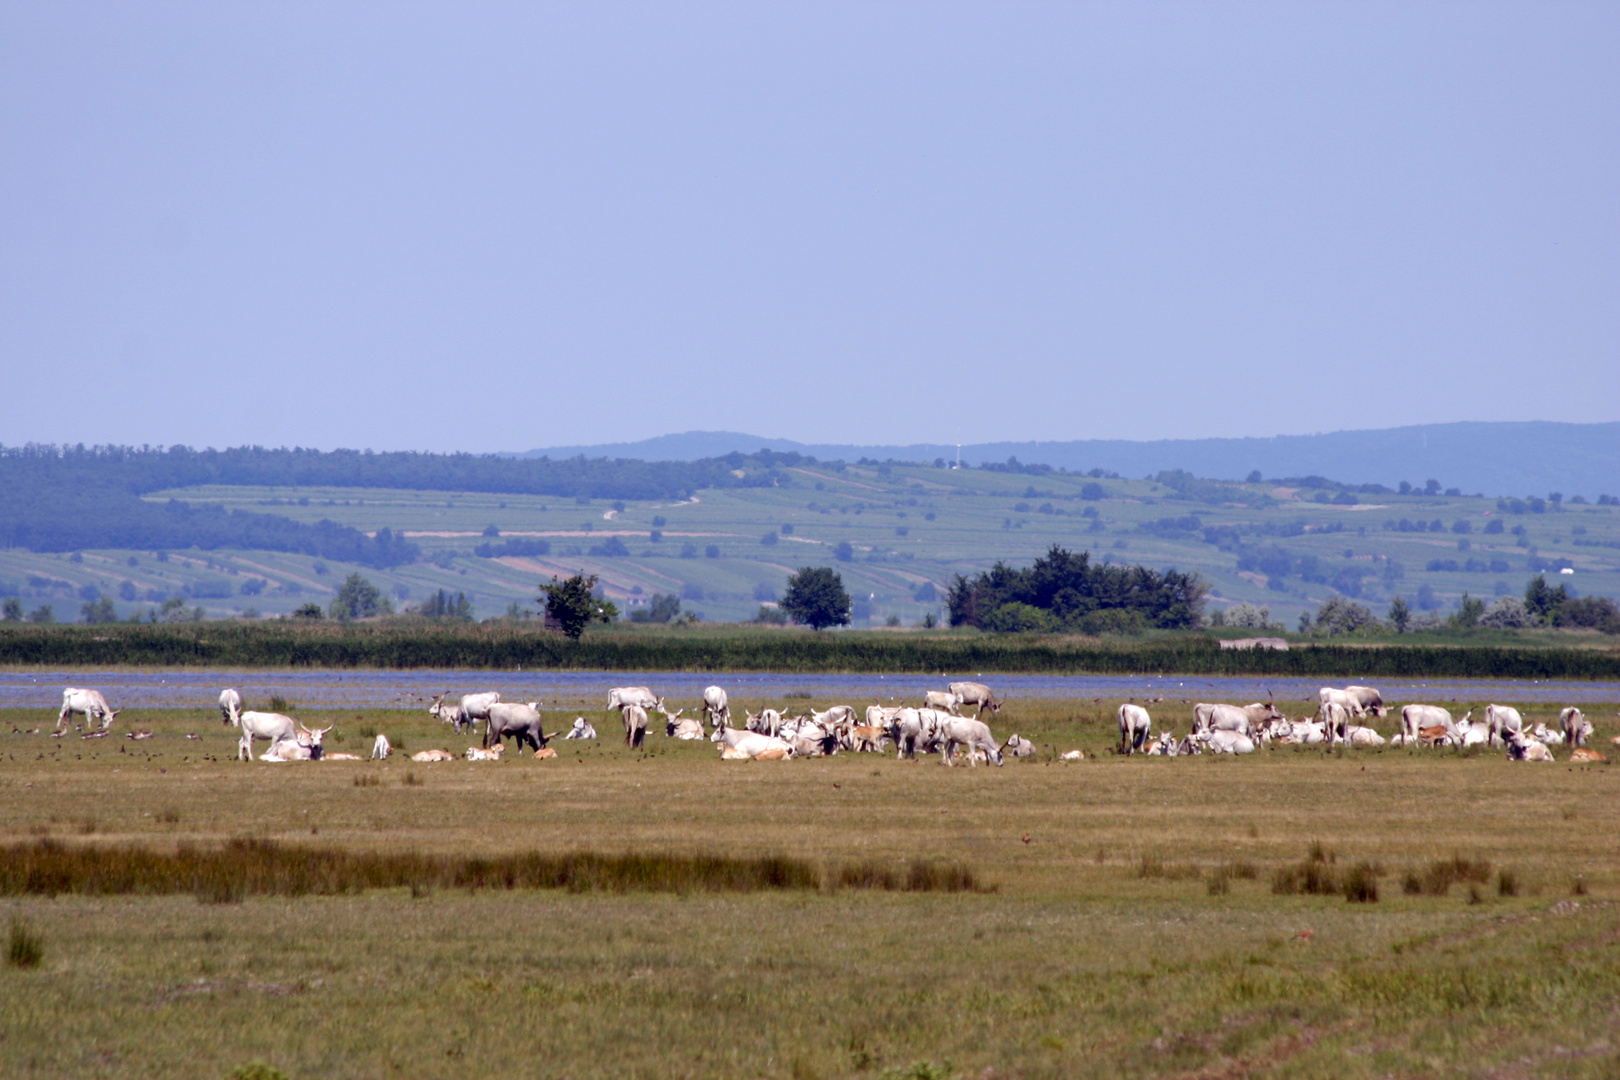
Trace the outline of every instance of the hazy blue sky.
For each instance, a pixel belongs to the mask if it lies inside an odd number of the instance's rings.
[[[1620,6],[1614,3],[742,4],[0,3],[0,440],[493,450],[618,440],[696,428],[742,430],[821,443],[1295,434],[1445,419],[1620,419]]]

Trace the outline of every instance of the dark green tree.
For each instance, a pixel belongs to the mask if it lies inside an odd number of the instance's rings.
[[[81,619],[84,623],[91,624],[105,623],[117,621],[117,617],[112,600],[104,595],[98,595],[96,600],[85,603],[81,609]]]
[[[453,596],[441,588],[426,598],[419,608],[419,613],[427,617],[469,620],[473,619],[473,606],[463,591]]]
[[[1551,624],[1556,622],[1560,609],[1569,598],[1567,588],[1561,584],[1555,589],[1549,586],[1544,577],[1538,574],[1530,580],[1525,593],[1525,605],[1528,610],[1538,621]]]
[[[1450,624],[1456,628],[1469,628],[1477,626],[1485,611],[1484,601],[1471,597],[1466,591],[1462,597],[1457,611],[1453,613],[1449,620]]]
[[[5,599],[0,615],[5,621],[19,621],[23,619],[24,615],[22,603],[18,597],[12,596]]]
[[[852,604],[842,582],[841,575],[829,568],[821,567],[804,567],[788,578],[787,589],[779,605],[794,622],[808,625],[818,631],[829,626],[849,624]]]
[[[358,573],[351,573],[328,608],[331,617],[344,621],[371,617],[392,612],[392,603],[374,584]]]
[[[566,580],[560,580],[554,576],[549,584],[543,583],[539,586],[542,594],[538,599],[546,604],[548,618],[556,620],[563,632],[573,640],[578,640],[590,622],[611,622],[618,614],[617,608],[611,602],[597,596],[598,576],[576,575]]]
[[[1405,634],[1411,618],[1410,608],[1402,596],[1397,595],[1391,603],[1387,615],[1389,621],[1399,634]]]

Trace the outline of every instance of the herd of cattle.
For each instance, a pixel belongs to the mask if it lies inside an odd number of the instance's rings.
[[[999,712],[1003,705],[983,683],[955,682],[945,691],[929,691],[921,707],[869,705],[862,717],[848,704],[791,716],[767,707],[734,727],[727,692],[717,685],[704,690],[700,716],[684,717],[685,707],[670,713],[662,697],[646,687],[612,688],[606,708],[620,712],[626,746],[641,747],[653,712],[663,719],[665,736],[680,740],[711,739],[725,760],[783,760],[851,752],[896,752],[898,757],[915,758],[918,752],[940,754],[946,766],[962,757],[971,764],[1035,755],[1035,744],[1016,734],[999,743],[981,717]],[[1207,753],[1246,754],[1267,743],[1362,746],[1503,747],[1513,760],[1553,761],[1552,747],[1569,745],[1572,761],[1605,761],[1604,755],[1586,747],[1594,727],[1577,707],[1563,708],[1555,731],[1542,722],[1529,727],[1516,708],[1488,704],[1482,721],[1472,721],[1472,710],[1459,720],[1441,706],[1409,703],[1399,710],[1399,730],[1387,739],[1362,721],[1390,714],[1380,692],[1371,687],[1321,688],[1316,714],[1291,720],[1270,701],[1243,706],[1205,703],[1194,704],[1191,732],[1178,740],[1170,728],[1154,734],[1152,717],[1145,707],[1129,702],[1118,707],[1119,753],[1170,756]],[[545,734],[538,702],[502,703],[498,691],[463,695],[455,705],[436,695],[427,711],[459,732],[483,730],[482,745],[467,750],[469,760],[499,759],[507,739],[541,757],[556,757],[550,739],[596,739],[596,729],[581,716],[567,729]],[[243,709],[239,692],[226,688],[218,699],[223,723],[240,729],[239,760],[252,760],[255,739],[270,743],[260,761],[357,759],[356,755],[324,753],[323,737],[331,728],[309,728],[283,714]],[[55,734],[64,735],[71,716],[83,714],[91,738],[106,735],[116,714],[99,690],[67,688]],[[448,760],[454,756],[443,749],[412,754],[414,761]],[[386,736],[377,735],[371,757],[387,758],[392,750]]]

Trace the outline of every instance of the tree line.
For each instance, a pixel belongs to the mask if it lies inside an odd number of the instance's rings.
[[[957,574],[948,592],[947,603],[951,625],[967,625],[995,631],[1027,631],[1134,632],[1147,628],[1191,628],[1200,625],[1203,601],[1207,587],[1198,574],[1091,563],[1089,552],[1074,553],[1056,544],[1030,567],[1019,569],[998,561],[992,568],[970,577]]]

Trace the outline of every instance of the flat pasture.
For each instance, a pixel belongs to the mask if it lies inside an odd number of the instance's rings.
[[[0,895],[0,928],[39,942],[37,966],[0,965],[0,1076],[219,1077],[257,1061],[292,1077],[1154,1077],[1613,1076],[1620,1072],[1620,771],[1600,766],[1512,764],[1498,754],[1274,747],[1243,759],[1115,757],[1114,701],[1016,700],[993,719],[999,739],[1017,730],[1041,747],[1037,758],[975,769],[868,754],[779,763],[721,763],[711,746],[650,737],[643,752],[624,749],[613,714],[548,711],[548,730],[588,715],[604,737],[599,743],[554,742],[559,758],[420,764],[405,760],[252,765],[231,761],[237,735],[206,711],[129,709],[107,739],[49,738],[55,711],[6,709],[0,720],[0,845],[208,847],[244,837],[287,846],[457,856],[546,851],[784,856],[820,866],[946,862],[968,865],[988,890],[948,893],[821,888],[627,893],[405,887],[342,895],[219,897],[185,888],[156,895]],[[365,755],[377,730],[411,751],[473,744],[418,711],[293,712],[309,724],[335,725],[327,749]],[[1377,900],[1273,891],[1311,865],[1317,879],[1371,879]],[[1611,705],[1589,708],[1604,752],[1620,729]],[[1149,706],[1185,731],[1184,705]]]

